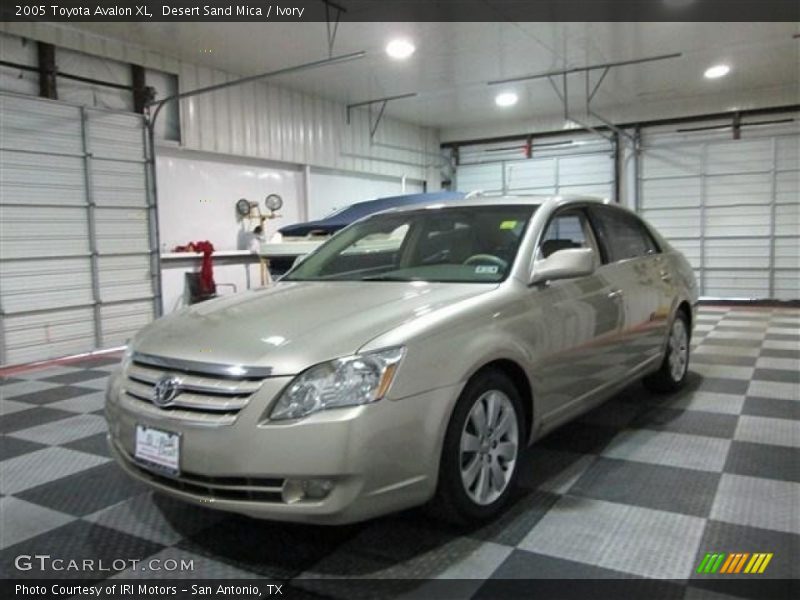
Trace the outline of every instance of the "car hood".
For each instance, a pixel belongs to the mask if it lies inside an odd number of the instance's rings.
[[[272,375],[293,375],[316,363],[354,353],[372,339],[416,318],[461,301],[495,289],[497,284],[434,283],[418,282],[278,282],[266,288],[228,296],[182,309],[149,325],[134,338],[132,346],[135,351],[162,357],[229,365],[270,367]]]

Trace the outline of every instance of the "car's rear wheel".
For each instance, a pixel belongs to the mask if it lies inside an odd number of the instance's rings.
[[[644,378],[644,383],[647,388],[659,392],[670,392],[678,390],[685,382],[688,371],[690,352],[690,342],[688,318],[683,310],[678,310],[670,328],[667,346],[663,361],[658,371]]]
[[[519,393],[509,378],[500,371],[488,370],[477,375],[467,384],[457,403],[446,432],[441,459],[439,481],[434,507],[439,515],[457,522],[487,519],[497,514],[507,502],[516,482],[518,461],[523,443],[523,412]]]

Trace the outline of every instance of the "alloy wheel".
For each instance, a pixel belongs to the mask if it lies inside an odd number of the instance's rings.
[[[460,444],[460,459],[461,479],[466,493],[473,502],[480,505],[489,505],[496,501],[508,487],[518,455],[518,427],[517,414],[511,401],[506,394],[498,390],[490,390],[480,396],[470,411],[462,432]]]
[[[684,377],[688,364],[689,342],[685,324],[682,318],[676,318],[671,329],[669,341],[669,362],[670,374],[673,380],[678,382]]]

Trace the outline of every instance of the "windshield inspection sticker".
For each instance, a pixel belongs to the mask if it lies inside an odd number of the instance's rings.
[[[499,267],[494,265],[479,265],[475,267],[475,274],[497,274]]]
[[[508,220],[501,222],[499,229],[503,230],[510,230],[515,228],[518,223],[518,221],[514,220]]]

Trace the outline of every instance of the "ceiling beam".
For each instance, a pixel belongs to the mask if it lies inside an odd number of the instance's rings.
[[[383,97],[346,105],[346,121],[349,126],[351,119],[351,113],[352,109],[365,106],[369,108],[370,132],[370,139],[373,140],[378,127],[384,115],[386,107],[389,101],[407,98],[415,97],[419,94],[415,93],[409,93]],[[374,125],[372,121],[372,106],[376,104],[381,105],[376,119]]]
[[[591,65],[536,74],[519,76],[498,80],[489,81],[487,85],[491,86],[539,79],[597,70],[602,70],[613,67],[623,66],[653,62],[681,57],[682,53],[667,54],[623,61],[610,62]]]
[[[352,61],[366,56],[366,51],[360,51],[287,67],[256,75],[245,77],[222,83],[195,89],[165,97],[165,98],[148,102],[146,106],[150,108],[155,107],[150,116],[151,124],[154,123],[161,109],[167,103],[227,88],[282,75],[330,65]]]
[[[440,143],[440,147],[444,149],[452,149],[469,146],[486,144],[519,141],[525,141],[531,136],[534,140],[544,138],[561,136],[573,134],[577,130],[560,130],[529,132],[494,137],[474,138]],[[731,119],[737,111],[730,111],[726,112],[689,115],[661,119],[641,120],[618,124],[617,127],[627,129],[686,124],[696,122]],[[786,105],[742,110],[738,111],[742,118],[748,117],[772,115],[787,113],[800,112],[800,104]],[[606,129],[603,125],[597,129]],[[721,125],[717,127],[724,127],[730,125]],[[749,124],[745,123],[741,124],[745,126]]]

